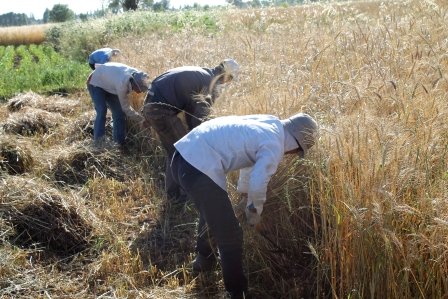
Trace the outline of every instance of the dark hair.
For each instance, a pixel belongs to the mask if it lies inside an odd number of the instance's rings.
[[[131,86],[133,91],[134,89],[134,92],[136,92],[135,89],[138,89],[141,93],[142,91],[140,87],[137,83],[134,77],[132,76],[131,75],[130,80]]]

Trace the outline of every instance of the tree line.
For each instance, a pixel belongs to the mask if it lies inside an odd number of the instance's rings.
[[[150,0],[107,0],[106,7],[89,13],[85,13],[77,15],[66,5],[62,4],[55,4],[51,10],[47,8],[44,13],[41,19],[35,19],[34,15],[28,16],[23,13],[14,13],[12,12],[0,15],[0,27],[28,25],[63,22],[78,19],[83,21],[90,18],[103,17],[107,12],[118,13],[123,11],[138,10],[145,10],[162,11],[170,9],[170,4],[169,0],[162,0],[158,1]],[[228,4],[239,8],[272,6],[293,5],[302,4],[305,2],[315,2],[320,0],[239,0],[225,0]],[[208,9],[209,5],[202,6],[196,3],[192,6],[185,6],[180,9]]]
[[[60,4],[55,4],[51,10],[47,8],[44,13],[41,19],[36,19],[34,15],[28,16],[23,13],[17,13],[11,12],[0,15],[0,27],[40,24],[63,22],[73,20],[75,19],[86,20],[90,18],[101,17],[105,15],[108,10],[113,13],[117,13],[124,11],[142,9],[160,11],[169,9],[169,0],[163,0],[155,2],[152,0],[109,0],[106,7],[89,13],[85,13],[77,15],[70,9],[68,5]]]

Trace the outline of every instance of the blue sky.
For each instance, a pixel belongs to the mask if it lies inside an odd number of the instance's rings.
[[[96,10],[101,9],[103,5],[107,6],[108,0],[11,0],[0,0],[0,14],[3,14],[11,12],[20,13],[24,13],[29,16],[32,14],[37,19],[42,19],[44,11],[47,8],[51,9],[55,4],[65,4],[77,14],[82,13],[92,12]],[[187,5],[192,5],[195,3],[202,5],[226,5],[226,0],[170,0],[170,5],[176,8]]]

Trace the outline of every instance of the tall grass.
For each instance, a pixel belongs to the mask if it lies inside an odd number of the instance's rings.
[[[192,30],[204,32],[213,33],[217,31],[217,12],[211,11],[204,12],[198,11],[161,12],[138,12],[127,12],[120,15],[110,15],[106,17],[88,22],[74,22],[64,23],[51,27],[47,32],[47,42],[51,43],[58,51],[71,58],[80,61],[85,61],[89,54],[94,50],[109,44],[118,38],[130,36],[134,36],[143,40],[148,32],[152,32],[158,35],[164,35],[179,31]]]
[[[321,44],[326,53],[317,53],[319,66],[311,75],[317,81],[315,110],[324,115],[325,123],[317,159],[323,165],[316,170],[311,196],[319,199],[321,205],[322,237],[316,257],[330,284],[334,296],[356,298],[442,298],[447,292],[448,254],[446,241],[448,229],[446,220],[448,183],[446,179],[448,146],[446,118],[448,112],[446,104],[448,82],[444,78],[447,68],[445,47],[447,34],[441,29],[448,13],[446,5],[429,2],[408,2],[415,14],[396,15],[404,7],[399,4],[380,4],[372,11],[357,12],[354,19],[337,20],[341,12],[334,7],[331,11],[333,19],[331,30],[335,31],[334,39]],[[378,15],[378,19],[372,17],[372,12]]]

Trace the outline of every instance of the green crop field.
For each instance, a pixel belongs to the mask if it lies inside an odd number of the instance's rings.
[[[43,45],[22,45],[20,46],[0,46],[0,78],[0,99],[6,99],[12,97],[14,94],[31,90],[36,92],[45,93],[66,93],[83,87],[89,71],[88,65],[66,59],[60,54],[55,51],[52,47]]]

